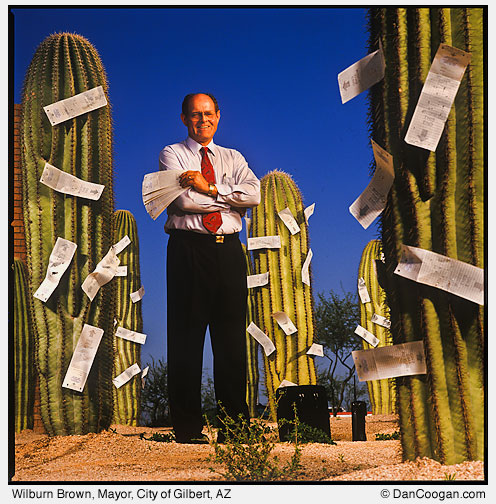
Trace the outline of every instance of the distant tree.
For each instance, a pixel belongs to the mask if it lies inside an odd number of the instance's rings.
[[[324,356],[329,362],[327,368],[319,373],[320,383],[326,387],[335,416],[344,401],[348,383],[354,375],[355,369],[351,356],[351,351],[361,349],[361,338],[354,333],[360,317],[357,295],[350,292],[344,292],[342,296],[330,290],[328,298],[323,293],[319,293],[315,319],[316,329],[314,339],[324,347]],[[339,374],[344,370],[344,375]]]
[[[168,399],[167,380],[167,365],[161,358],[156,363],[152,357],[152,362],[149,366],[149,371],[145,379],[145,386],[141,394],[142,424],[154,427],[170,425],[169,403]]]

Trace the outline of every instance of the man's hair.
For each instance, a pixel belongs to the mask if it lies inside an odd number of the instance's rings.
[[[200,92],[198,93],[191,93],[186,95],[183,100],[182,105],[182,114],[187,115],[189,110],[189,103],[192,98],[197,95],[202,94],[203,94],[211,98],[214,104],[215,108],[215,112],[219,112],[219,108],[218,103],[216,99],[211,93],[206,93]]]

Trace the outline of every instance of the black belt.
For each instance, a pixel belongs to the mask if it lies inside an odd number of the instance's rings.
[[[235,233],[231,234],[223,235],[206,234],[183,230],[173,229],[169,231],[170,236],[177,236],[185,239],[190,240],[201,242],[225,243],[234,240],[239,239],[239,233]]]

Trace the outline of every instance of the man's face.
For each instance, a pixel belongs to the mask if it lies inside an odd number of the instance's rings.
[[[220,111],[216,112],[214,103],[209,96],[203,94],[199,94],[192,97],[189,102],[189,110],[187,114],[181,114],[181,118],[188,130],[188,133],[191,138],[202,145],[207,145],[212,139],[216,131],[220,117]]]

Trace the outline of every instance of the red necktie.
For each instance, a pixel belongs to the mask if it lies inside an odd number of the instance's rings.
[[[208,183],[215,183],[215,176],[213,166],[207,154],[208,150],[205,146],[200,149],[202,155],[201,168],[201,172],[204,177]],[[219,211],[215,212],[209,213],[202,215],[202,220],[204,225],[206,229],[212,233],[216,233],[216,232],[221,225],[222,221],[221,215]]]

